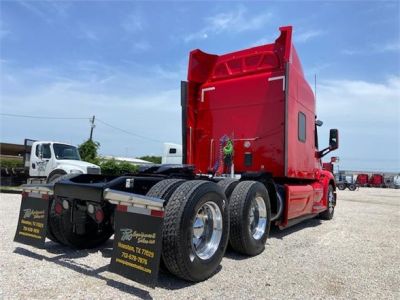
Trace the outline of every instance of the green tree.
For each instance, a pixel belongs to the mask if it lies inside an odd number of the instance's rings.
[[[161,164],[161,156],[143,156],[138,158],[144,160],[155,163],[156,164]]]
[[[90,140],[88,140],[78,146],[78,149],[81,157],[83,161],[89,162],[91,163],[98,164],[99,162],[98,156],[97,152],[100,146],[100,144],[101,143]]]
[[[138,169],[138,167],[128,162],[119,162],[114,159],[109,159],[105,160],[101,160],[99,164],[101,168],[103,176],[104,175],[119,175],[130,174],[135,173]]]

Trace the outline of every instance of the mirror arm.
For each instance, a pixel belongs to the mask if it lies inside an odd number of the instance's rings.
[[[332,151],[331,147],[326,147],[328,148],[325,148],[320,151],[318,151],[318,158],[322,158],[323,157]]]

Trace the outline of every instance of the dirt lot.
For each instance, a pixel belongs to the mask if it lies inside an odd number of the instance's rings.
[[[130,298],[134,296],[142,298],[170,299],[183,298],[274,298],[279,299],[296,298],[300,299],[315,298],[400,299],[400,190],[376,189],[365,188],[354,192],[347,191],[339,191],[335,218],[331,221],[310,220],[283,231],[273,230],[267,244],[266,249],[261,255],[251,258],[240,256],[232,252],[227,253],[217,274],[205,282],[193,284],[182,281],[168,274],[160,274],[159,283],[155,289],[148,288],[107,271],[111,253],[112,241],[100,248],[89,251],[75,251],[47,241],[45,250],[40,250],[13,242],[17,221],[20,199],[19,195],[1,194],[0,231],[2,238],[0,249],[0,299],[44,298],[103,299]]]

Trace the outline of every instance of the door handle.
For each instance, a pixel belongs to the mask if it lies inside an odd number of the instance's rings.
[[[35,169],[36,167],[35,163],[32,163],[32,169]]]

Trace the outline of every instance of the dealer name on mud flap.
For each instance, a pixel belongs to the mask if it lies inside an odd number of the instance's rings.
[[[45,215],[45,211],[43,210],[25,209],[23,209],[24,214],[23,217],[25,219],[31,219],[29,218],[33,217],[33,219],[43,219]]]
[[[133,231],[132,229],[126,228],[122,228],[124,229],[120,229],[121,233],[121,241],[131,241],[132,239],[136,239],[137,244],[155,244],[156,234],[154,233],[148,233]]]

